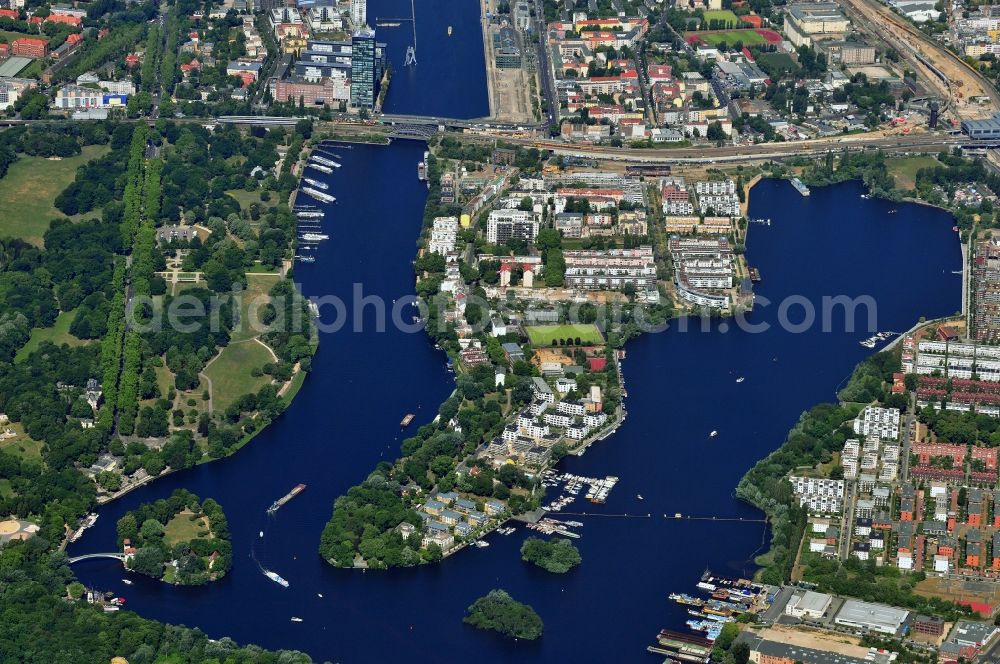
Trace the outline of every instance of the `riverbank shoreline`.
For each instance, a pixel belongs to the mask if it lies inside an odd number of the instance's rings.
[[[754,553],[753,560],[758,568],[755,572],[755,579],[761,579],[764,574],[779,567],[773,558],[776,553],[783,554],[787,543],[782,543],[780,549],[776,543],[779,530],[789,527],[785,504],[771,504],[772,498],[762,493],[760,486],[754,484],[751,480],[758,467],[769,462],[772,458],[783,453],[797,432],[801,433],[805,419],[800,419],[786,434],[781,444],[756,462],[739,481],[734,494],[737,499],[761,512],[767,521],[771,535],[762,548]],[[856,364],[848,378],[836,387],[834,401],[818,401],[807,411],[803,413],[803,418],[811,418],[814,411],[826,406],[842,408],[853,407],[860,408],[863,404],[843,400],[840,395],[850,387],[868,364],[877,362],[875,358],[897,353],[901,340],[924,329],[954,321],[965,316],[965,301],[969,278],[968,245],[958,237],[963,262],[962,283],[962,309],[961,313],[935,317],[929,320],[919,319],[884,346]],[[838,186],[853,182],[860,184],[864,192],[873,198],[888,202],[917,206],[943,212],[954,218],[954,212],[947,208],[915,199],[899,199],[869,194],[870,190],[864,183],[862,178],[858,177],[837,182],[818,185],[809,185],[819,189],[829,186]],[[803,536],[801,532],[793,543],[796,553],[793,568],[797,567]],[[804,465],[824,463],[817,457]],[[796,468],[804,467],[801,459]],[[777,177],[772,179],[790,179],[787,177]]]
[[[189,468],[168,469],[156,476],[148,476],[109,496],[95,498],[95,502],[98,507],[103,507],[157,480],[164,478]],[[296,363],[291,377],[280,386],[278,396],[284,405],[284,409],[288,408],[304,384],[308,372],[302,370],[300,364]],[[216,458],[203,457],[194,464],[195,467],[228,458],[234,455],[274,423],[270,422],[264,426],[243,436],[225,455]],[[290,168],[291,173],[301,178],[314,145],[310,140],[303,144],[297,160]],[[291,252],[293,257],[288,261],[292,267],[285,270],[280,278],[291,280],[294,285],[294,255],[297,249],[294,244]],[[288,207],[293,210],[298,191],[298,186],[289,194]],[[313,343],[314,353],[319,343],[319,335],[315,334]],[[315,328],[314,322],[310,319],[310,324]],[[65,542],[61,545],[65,548]]]

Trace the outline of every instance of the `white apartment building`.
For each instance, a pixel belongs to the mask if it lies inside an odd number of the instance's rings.
[[[585,407],[583,403],[578,401],[560,401],[556,406],[557,412],[575,416],[583,416],[585,413]]]
[[[458,219],[455,217],[439,217],[434,220],[431,232],[431,236],[428,249],[431,253],[446,254],[453,252],[455,247],[458,228]]]
[[[518,239],[532,241],[537,237],[539,228],[539,219],[536,213],[513,209],[492,210],[488,216],[487,231],[487,241],[492,244],[502,244],[511,239]]]
[[[713,181],[700,181],[696,183],[695,190],[698,195],[708,194],[715,195],[719,195],[736,194],[736,183],[730,179],[729,180]]]
[[[869,406],[854,420],[854,432],[863,436],[878,435],[880,439],[890,440],[897,440],[899,436],[899,430],[900,414],[898,409]]]
[[[573,418],[567,414],[557,413],[546,413],[544,416],[544,422],[549,425],[564,428],[568,427],[573,422]]]
[[[789,478],[795,494],[799,499],[800,505],[805,506],[812,512],[828,514],[841,512],[843,508],[844,480],[792,476]]]

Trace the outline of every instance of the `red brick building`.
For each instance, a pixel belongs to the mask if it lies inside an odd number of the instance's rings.
[[[301,96],[305,106],[315,106],[325,104],[335,106],[349,97],[349,90],[344,84],[339,84],[332,79],[328,78],[319,83],[298,82],[289,80],[278,80],[274,82],[272,95],[275,101],[290,101],[297,102]]]
[[[12,53],[16,56],[36,58],[44,58],[48,53],[48,43],[46,40],[33,38],[17,38],[12,44]]]

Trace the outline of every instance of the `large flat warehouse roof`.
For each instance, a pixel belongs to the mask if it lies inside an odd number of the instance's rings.
[[[11,77],[15,76],[26,67],[29,65],[32,60],[31,58],[18,56],[14,56],[9,58],[0,65],[0,77]]]

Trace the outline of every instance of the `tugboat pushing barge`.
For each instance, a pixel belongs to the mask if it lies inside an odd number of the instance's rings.
[[[298,484],[293,489],[270,505],[267,510],[267,514],[273,514],[286,504],[292,499],[298,495],[306,488],[306,484]]]

